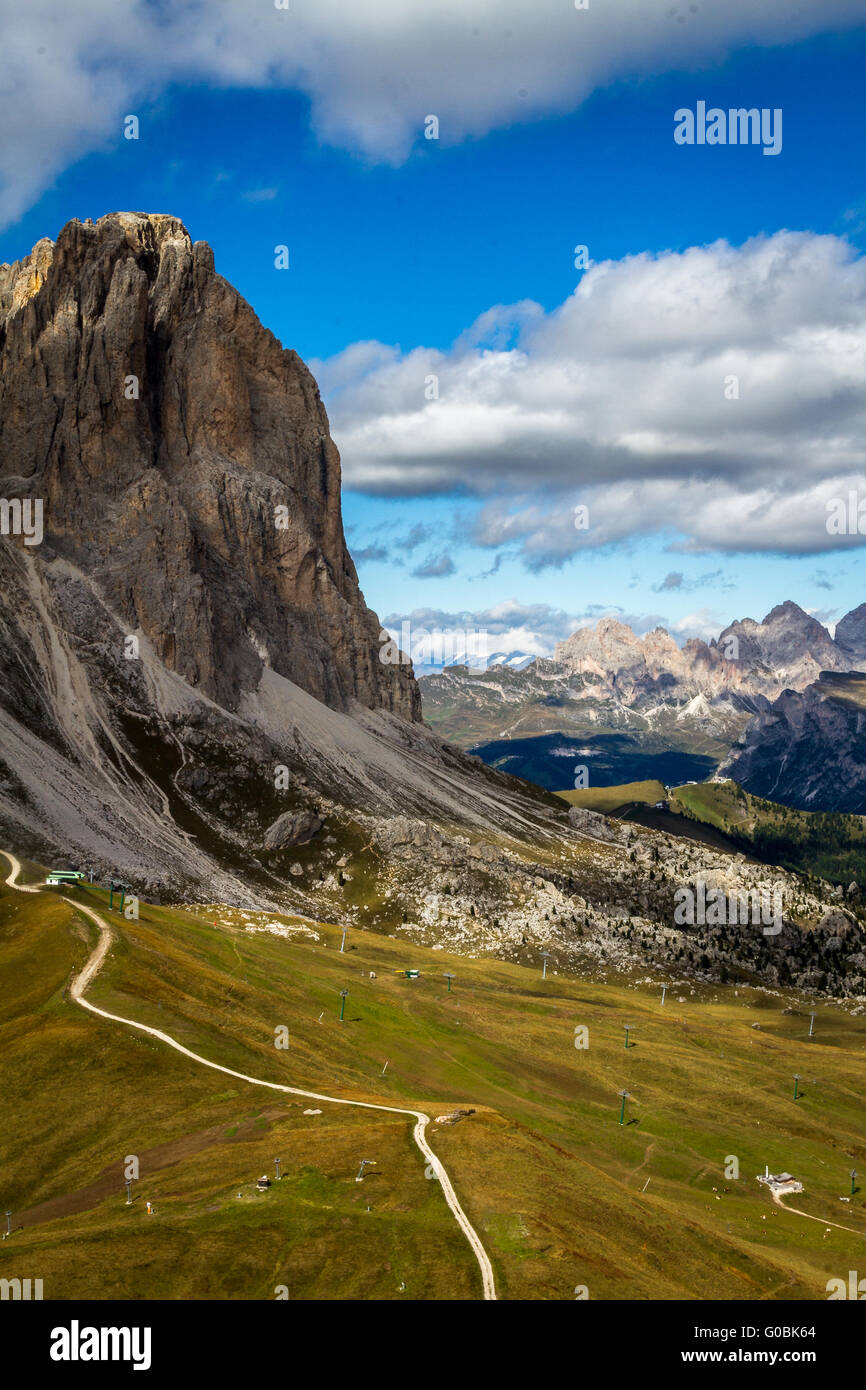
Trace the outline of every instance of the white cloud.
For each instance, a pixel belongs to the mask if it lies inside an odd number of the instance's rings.
[[[637,533],[669,532],[674,550],[764,550],[804,554],[862,542],[862,536],[828,536],[826,503],[866,483],[866,261],[842,238],[784,231],[733,247],[724,242],[678,253],[643,254],[591,267],[566,302],[549,315],[529,304],[492,308],[447,353],[419,347],[406,354],[369,342],[314,365],[343,457],[345,485],[382,496],[465,491],[483,499],[474,536],[483,545],[519,544],[530,567],[562,562],[578,549],[619,542]],[[520,324],[515,347],[490,347],[502,324]],[[579,502],[589,506],[589,529],[576,529],[573,507]],[[440,399],[425,400],[425,379],[437,375]]]
[[[722,630],[732,621],[729,616],[722,617],[718,610],[704,607],[667,625],[671,634],[681,645],[690,638],[699,638],[708,643],[717,638]]]
[[[695,68],[717,60],[739,45],[792,43],[819,32],[862,22],[862,0],[827,0],[793,10],[788,0],[739,0],[674,7],[666,0],[609,0],[579,12],[566,0],[391,0],[292,0],[288,10],[242,0],[173,0],[171,4],[106,0],[59,6],[54,0],[0,0],[0,29],[3,33],[3,77],[0,86],[0,225],[15,220],[64,167],[85,154],[120,138],[122,118],[175,82],[298,90],[310,96],[313,127],[321,139],[378,160],[400,162],[421,134],[427,114],[439,117],[441,142],[452,143],[514,122],[573,110],[594,90],[619,77]]]
[[[382,619],[383,625],[398,642],[403,638],[420,644],[431,634],[441,635],[452,656],[467,645],[467,634],[486,634],[486,656],[503,651],[518,651],[537,656],[552,656],[556,643],[565,639],[580,627],[593,626],[603,617],[612,617],[626,624],[641,635],[666,622],[662,615],[627,612],[614,605],[590,604],[581,611],[568,611],[543,603],[522,603],[515,599],[507,599],[483,609],[458,612],[426,607],[403,613],[390,613]],[[672,628],[681,641],[709,630],[705,612]],[[711,635],[717,635],[724,623],[719,622]]]

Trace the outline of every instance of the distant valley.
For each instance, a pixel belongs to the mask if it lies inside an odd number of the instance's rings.
[[[557,791],[570,786],[583,769],[586,786],[612,786],[624,782],[654,778],[667,785],[689,780],[702,781],[716,771],[717,759],[709,755],[676,748],[665,748],[661,740],[630,733],[604,733],[590,736],[590,743],[558,733],[497,740],[474,747],[472,751],[486,763],[512,775],[521,777],[549,790]]]

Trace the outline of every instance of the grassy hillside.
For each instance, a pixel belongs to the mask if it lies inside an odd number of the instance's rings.
[[[610,787],[595,787],[557,792],[557,795],[570,804],[602,813],[609,814],[626,804],[641,803],[651,806],[660,800],[667,799],[667,794],[664,784],[656,780],[632,782]]]
[[[862,1123],[866,1030],[862,1021],[830,1006],[820,1009],[811,1041],[805,1006],[743,988],[671,991],[663,1008],[658,987],[643,974],[610,985],[490,960],[459,957],[352,929],[343,955],[335,927],[218,908],[191,911],[143,905],[137,923],[110,913],[116,943],[88,995],[95,1004],[159,1027],[208,1058],[267,1079],[444,1113],[460,1104],[477,1112],[453,1127],[430,1125],[429,1135],[493,1261],[500,1298],[572,1299],[578,1283],[601,1299],[824,1299],[826,1280],[856,1266],[866,1225],[862,1193],[844,1205],[850,1167],[866,1168]],[[0,1134],[0,1195],[20,1228],[0,1249],[0,1277],[42,1277],[46,1296],[271,1298],[280,1283],[296,1298],[465,1298],[481,1294],[477,1265],[410,1139],[410,1121],[281,1096],[209,1071],[125,1027],[91,1016],[65,998],[65,984],[91,950],[96,930],[57,895],[27,896],[0,888],[0,966],[13,985],[0,998],[5,1123]],[[822,1219],[810,1220],[775,1208],[754,1179],[765,1165],[793,1172],[807,1187],[794,1204]],[[126,1207],[121,1165],[128,1154],[138,1154],[142,1170],[133,1206]],[[286,1177],[261,1196],[252,1183],[279,1155]],[[728,1154],[740,1160],[738,1182],[722,1175]],[[87,888],[79,898],[105,910],[104,893]],[[574,1048],[575,1026],[589,1027],[589,1049]],[[362,1184],[354,1181],[361,1158],[377,1160]],[[277,1051],[274,1029],[289,1028],[290,1048]],[[617,1091],[633,1093],[621,1128]],[[341,987],[350,989],[344,1024],[338,1022]],[[294,927],[287,938],[246,927]],[[792,1101],[793,1072],[801,1072],[803,1097]],[[422,971],[412,982],[394,973],[407,966]],[[449,995],[443,971],[456,975]]]
[[[742,848],[764,860],[803,872],[810,872],[830,881],[847,884],[854,880],[866,888],[866,817],[836,812],[811,812],[798,810],[752,795],[732,781],[681,786],[671,790],[670,798],[672,810],[719,829]]]

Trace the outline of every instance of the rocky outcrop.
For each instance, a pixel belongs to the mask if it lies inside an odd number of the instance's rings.
[[[303,810],[296,813],[285,812],[267,828],[263,840],[263,847],[267,850],[282,849],[309,842],[322,828],[324,822],[317,814],[308,810]]]
[[[269,667],[335,709],[348,709],[354,701],[416,720],[421,704],[410,665],[380,662],[379,622],[364,603],[342,531],[339,460],[316,384],[297,354],[282,347],[232,286],[215,273],[212,251],[170,216],[118,212],[93,223],[69,222],[53,242],[41,240],[22,261],[0,267],[0,468],[3,496],[43,499],[45,538],[38,550],[40,564],[62,559],[88,575],[129,634],[146,637],[162,664],[229,711],[258,686],[263,668]]]
[[[728,646],[735,652],[735,665],[752,673],[754,680],[763,672],[772,679],[757,688],[770,699],[784,688],[802,689],[817,678],[821,670],[846,671],[852,668],[846,652],[833,640],[825,627],[793,602],[789,601],[775,607],[760,624],[749,618],[733,623],[720,634],[716,645],[723,653]]]
[[[604,815],[585,808],[571,806],[568,812],[569,823],[580,833],[605,842],[628,844],[634,836],[632,828]]]

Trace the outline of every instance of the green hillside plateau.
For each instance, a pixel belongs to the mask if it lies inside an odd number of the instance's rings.
[[[561,791],[556,794],[571,805],[577,806],[604,814],[609,814],[628,804],[636,803],[652,806],[658,801],[666,798],[667,794],[664,784],[656,779],[645,781],[624,783],[617,786],[605,787],[591,787]]]

